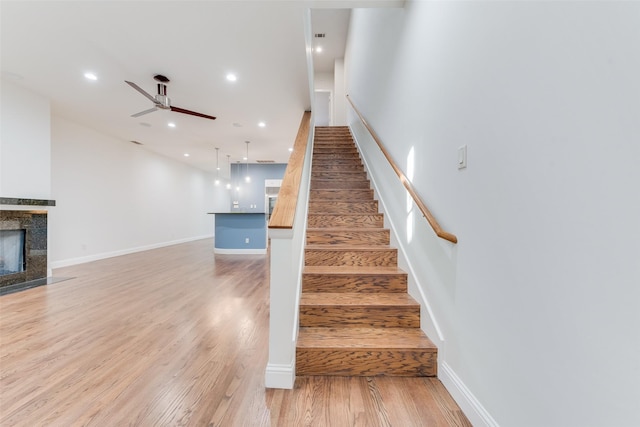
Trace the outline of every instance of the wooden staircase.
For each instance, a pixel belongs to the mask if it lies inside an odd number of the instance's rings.
[[[378,212],[378,207],[355,145],[347,127],[316,127],[315,135],[301,302],[300,307],[300,327],[296,355],[296,375],[372,376],[377,375],[410,376],[435,376],[437,369],[437,349],[420,329],[420,306],[407,292],[407,274],[397,267],[397,249],[390,247],[389,229],[383,229],[383,215]]]

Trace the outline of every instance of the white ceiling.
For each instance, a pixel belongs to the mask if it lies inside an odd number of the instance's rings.
[[[314,51],[313,57],[314,73],[333,73],[334,68],[335,58],[344,58],[345,47],[348,34],[350,15],[350,9],[314,9],[311,15],[311,25],[313,34],[323,34],[325,37],[314,37],[312,42]],[[316,52],[318,47],[322,48],[322,52]]]
[[[128,143],[133,139],[144,144],[140,149],[149,149],[208,171],[215,171],[215,147],[220,147],[220,163],[241,160],[246,151],[245,141],[250,141],[250,161],[267,160],[283,163],[287,162],[303,111],[310,108],[304,19],[310,7],[341,8],[372,6],[398,6],[399,1],[269,1],[8,1],[0,1],[2,78],[50,99],[54,113],[71,119]],[[318,71],[330,72],[335,57],[343,56],[348,23],[348,12],[323,11],[317,14],[314,9],[312,32],[327,32],[322,59],[317,60]],[[172,105],[218,117],[215,121],[162,110],[136,118],[130,115],[152,107],[151,102],[126,84],[124,80],[133,81],[152,95],[156,93],[155,74],[164,74],[172,80],[167,89]],[[237,73],[238,80],[231,84],[224,78],[228,72]],[[88,71],[95,73],[99,80],[90,82],[82,76]],[[167,127],[169,120],[176,124],[175,128]],[[266,128],[257,127],[264,120]]]

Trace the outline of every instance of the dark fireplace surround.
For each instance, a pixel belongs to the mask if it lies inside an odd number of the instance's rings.
[[[25,248],[24,253],[24,271],[17,272],[9,274],[0,275],[0,289],[13,285],[31,283],[37,286],[39,281],[46,282],[47,274],[47,211],[25,210],[0,210],[0,230],[24,230],[24,244]]]

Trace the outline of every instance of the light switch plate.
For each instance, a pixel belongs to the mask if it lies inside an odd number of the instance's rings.
[[[463,169],[467,167],[467,145],[464,145],[458,148],[458,169]]]

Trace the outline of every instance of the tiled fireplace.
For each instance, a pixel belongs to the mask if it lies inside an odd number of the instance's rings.
[[[1,209],[0,214],[0,295],[9,289],[21,285],[37,286],[46,283],[47,277],[47,210],[9,210]]]

